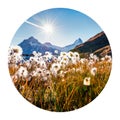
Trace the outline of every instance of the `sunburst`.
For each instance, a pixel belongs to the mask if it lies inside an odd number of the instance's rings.
[[[27,23],[42,30],[43,30],[43,32],[49,35],[53,33],[54,31],[54,27],[52,23],[45,23],[42,25],[41,26],[36,24],[29,21],[26,21],[26,23]]]

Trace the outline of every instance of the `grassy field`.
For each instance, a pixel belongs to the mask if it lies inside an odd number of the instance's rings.
[[[102,58],[98,58],[96,55],[90,54],[90,58],[80,58],[79,54],[75,52],[69,52],[67,53],[63,52],[58,56],[57,57],[48,52],[46,52],[44,56],[39,53],[34,52],[32,57],[28,60],[23,60],[23,58],[21,55],[20,48],[17,48],[17,51],[15,50],[16,48],[11,48],[9,52],[9,63],[8,63],[10,75],[11,75],[13,83],[22,96],[30,102],[36,106],[42,108],[46,110],[60,112],[69,111],[77,109],[82,107],[89,103],[93,100],[98,96],[105,86],[109,78],[112,63],[111,58],[111,56],[106,56]]]

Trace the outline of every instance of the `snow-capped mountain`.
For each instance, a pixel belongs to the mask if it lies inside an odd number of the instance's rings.
[[[30,37],[30,38],[23,40],[24,41],[19,44],[19,45],[23,50],[23,54],[28,54],[26,55],[32,54],[33,51],[41,52],[43,54],[47,51],[52,52],[50,53],[54,53],[55,50],[57,50],[53,48],[41,43],[36,39],[34,37]],[[59,49],[58,51],[60,52]]]
[[[65,46],[66,47],[61,47],[54,45],[53,45],[49,42],[43,43],[43,44],[39,42],[36,38],[32,37],[29,38],[24,40],[19,44],[18,44],[21,48],[22,46],[23,52],[23,54],[32,54],[33,51],[41,52],[43,54],[47,51],[51,52],[52,54],[56,54],[54,53],[56,49],[57,50],[59,54],[61,51],[69,52],[68,51],[75,48],[76,46],[81,44],[82,42],[82,40],[80,38],[73,43],[73,44]]]
[[[66,46],[62,48],[62,51],[68,52],[69,51],[76,47],[78,45],[82,44],[83,42],[80,38],[76,40],[73,44],[69,45]]]

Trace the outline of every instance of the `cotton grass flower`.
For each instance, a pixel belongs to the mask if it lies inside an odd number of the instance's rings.
[[[38,52],[37,56],[38,54],[38,57],[40,57],[42,56],[42,53]]]
[[[53,63],[50,69],[51,73],[55,76],[57,76],[57,74],[61,67],[59,63]]]
[[[62,78],[66,77],[65,76],[65,74],[69,71],[65,71],[61,70],[59,72],[59,76]]]
[[[45,53],[45,58],[46,56],[47,60],[52,58],[52,53],[47,51]]]
[[[105,57],[103,57],[102,56],[101,61],[104,61],[105,59]]]
[[[67,56],[63,56],[61,60],[65,65],[68,65],[69,61],[68,57]]]
[[[56,63],[53,63],[51,67],[51,70],[56,70],[56,71],[60,70],[60,64]]]
[[[23,52],[21,47],[19,46],[11,46],[10,49],[11,52],[17,54],[18,55],[22,55],[22,51]]]
[[[67,53],[67,56],[71,59],[73,56],[74,58],[74,53],[70,51]]]
[[[72,57],[72,64],[75,64],[73,65],[77,64],[77,61],[75,57]]]
[[[76,61],[79,61],[80,60],[80,56],[78,52],[74,52],[74,56],[76,59]]]
[[[95,63],[96,62],[92,59],[90,59],[88,64],[89,66],[93,66]]]
[[[97,68],[95,67],[93,67],[90,72],[91,74],[91,75],[95,76],[97,72]]]
[[[90,55],[90,59],[93,59],[95,61],[99,61],[99,58],[95,55],[92,53]]]
[[[105,59],[107,62],[111,62],[112,60],[111,56],[107,55],[106,54]]]
[[[38,76],[38,72],[36,71],[32,71],[31,74],[31,76],[36,77]]]
[[[58,50],[55,50],[54,53],[57,54],[59,53]]]
[[[88,86],[90,86],[90,82],[91,78],[89,77],[85,77],[83,81],[83,85]]]
[[[48,68],[47,67],[46,62],[42,60],[39,62],[41,68],[44,69]]]
[[[67,52],[61,52],[60,55],[61,57],[66,56],[67,56]]]
[[[17,72],[17,75],[18,73],[19,77],[24,77],[25,79],[28,75],[28,73],[27,68],[21,66]]]
[[[46,75],[49,79],[51,77],[50,73],[51,72],[47,70],[46,73]]]
[[[9,63],[14,64],[18,64],[19,63],[23,60],[22,55],[22,48],[18,46],[11,46],[8,51],[8,58],[9,62],[7,63],[11,64]]]
[[[83,65],[84,64],[88,62],[89,61],[85,58],[81,58],[80,61]]]

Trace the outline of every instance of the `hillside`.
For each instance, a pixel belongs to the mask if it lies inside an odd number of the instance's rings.
[[[104,32],[101,32],[96,35],[92,37],[82,44],[79,45],[75,47],[72,51],[76,51],[80,53],[82,54],[80,55],[87,56],[91,53],[93,53],[101,57],[102,57],[106,55],[111,55],[111,50],[108,39],[107,38]]]

